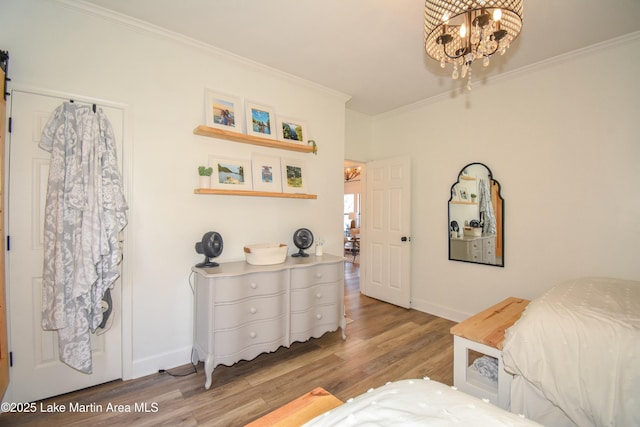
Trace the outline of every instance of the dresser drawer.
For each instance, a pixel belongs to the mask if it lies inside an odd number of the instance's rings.
[[[236,328],[246,323],[262,320],[266,320],[285,315],[286,311],[285,296],[284,291],[276,296],[264,297],[257,297],[232,303],[215,304],[213,316],[214,320],[214,330],[217,331],[224,329]]]
[[[241,353],[246,349],[252,347],[262,347],[266,344],[273,343],[272,351],[276,349],[281,345],[286,342],[285,333],[286,315],[275,319],[246,324],[234,329],[214,332],[214,358],[223,358]]]
[[[495,236],[488,236],[490,237],[485,237],[483,240],[484,246],[495,247],[495,243],[496,239]]]
[[[292,269],[291,278],[292,289],[301,288],[306,288],[317,284],[326,283],[337,282],[340,278],[341,269],[339,265],[331,264],[325,265],[318,265],[306,268],[300,268]]]
[[[322,305],[331,304],[335,305],[338,301],[338,287],[336,283],[331,283],[327,284],[322,284],[303,289],[293,289],[291,295],[291,311],[301,311]]]
[[[470,252],[481,251],[482,249],[482,240],[480,239],[476,239],[470,242],[469,243],[469,248]]]
[[[305,311],[292,313],[291,318],[291,333],[294,334],[313,330],[319,326],[324,325],[331,326],[333,330],[337,326],[338,318],[338,310],[336,305],[330,305],[313,308]],[[326,328],[326,330],[330,330],[330,328]]]
[[[469,256],[469,260],[474,262],[478,262],[481,263],[483,258],[483,254],[481,249],[478,249],[470,251]]]
[[[226,277],[220,277],[215,279],[215,302],[230,302],[257,296],[273,295],[286,291],[288,277],[286,271],[279,271],[277,272],[249,274],[240,276]]]

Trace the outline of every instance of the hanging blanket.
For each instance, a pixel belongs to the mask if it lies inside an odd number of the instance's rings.
[[[119,275],[119,264],[122,258],[120,233],[127,224],[126,213],[127,208],[117,161],[116,144],[111,124],[101,109],[95,112],[89,107],[66,102],[55,110],[43,132],[40,148],[51,152],[51,157],[45,210],[43,283],[42,288],[42,329],[58,331],[60,359],[71,367],[86,373],[92,373],[90,334],[103,322],[103,312],[101,302],[106,291],[113,286]]]
[[[480,178],[479,187],[479,211],[483,220],[483,233],[489,235],[496,235],[496,220],[490,194],[489,185],[486,180]]]

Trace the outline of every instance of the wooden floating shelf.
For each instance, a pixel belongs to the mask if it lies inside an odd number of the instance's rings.
[[[228,190],[218,189],[200,188],[196,188],[193,194],[216,195],[227,195],[242,196],[265,197],[283,198],[306,199],[317,199],[317,195],[313,194],[284,193],[274,192],[253,191],[241,190]]]
[[[194,129],[193,133],[197,135],[223,139],[243,143],[268,147],[293,151],[309,153],[313,152],[313,146],[292,143],[266,138],[260,137],[228,131],[210,127],[201,124]]]
[[[460,204],[473,205],[477,205],[477,202],[473,202],[457,201],[452,201],[449,203],[454,204]]]

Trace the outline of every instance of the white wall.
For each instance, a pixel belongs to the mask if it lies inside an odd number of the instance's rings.
[[[39,0],[2,0],[0,19],[0,48],[10,52],[9,72],[13,86],[23,86],[122,103],[127,106],[127,145],[133,158],[124,159],[128,173],[126,180],[130,198],[129,224],[127,228],[128,251],[125,255],[125,268],[132,297],[131,329],[132,355],[124,364],[132,367],[131,376],[136,377],[189,362],[192,342],[192,296],[189,284],[190,268],[203,257],[195,253],[194,245],[206,231],[217,230],[224,237],[224,251],[218,261],[243,260],[242,246],[262,242],[284,242],[293,247],[291,236],[296,228],[306,226],[325,241],[325,252],[342,254],[343,189],[342,174],[344,154],[346,96],[181,38],[131,25],[131,21],[119,21],[92,8],[82,11],[70,3]],[[204,121],[204,91],[207,87],[271,105],[281,114],[307,120],[309,133],[319,146],[318,156],[235,143],[193,135],[192,130]],[[248,159],[252,152],[304,159],[309,173],[309,192],[319,195],[317,200],[305,200],[193,195],[193,191],[198,185],[197,166],[207,162],[209,154]]]
[[[640,111],[640,87],[637,83],[637,71],[640,66],[640,53],[640,38],[637,34],[624,40],[548,62],[487,85],[476,82],[471,93],[431,100],[373,118],[370,148],[358,141],[353,147],[348,138],[346,150],[354,158],[378,159],[407,154],[412,156],[412,307],[458,321],[509,296],[535,298],[557,281],[578,276],[599,275],[640,279],[640,139],[637,128]],[[485,162],[502,186],[505,214],[505,268],[449,261],[447,241],[447,203],[450,189],[462,167],[471,162]]]
[[[345,147],[345,159],[350,160],[365,161],[370,159],[369,151],[372,138],[372,125],[373,121],[372,117],[363,114],[352,110],[346,110],[346,141],[349,141]]]

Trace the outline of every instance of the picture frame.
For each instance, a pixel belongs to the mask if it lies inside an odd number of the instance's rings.
[[[461,201],[468,202],[470,199],[466,188],[459,188],[458,190],[459,196]]]
[[[278,139],[286,142],[304,145],[309,138],[307,131],[307,126],[306,122],[298,119],[278,116],[277,121]]]
[[[240,133],[244,133],[244,110],[241,98],[234,96],[225,94],[209,89],[205,89],[205,109],[206,125],[210,127]]]
[[[252,153],[252,159],[253,191],[278,192],[282,192],[281,158],[277,157],[264,155],[256,153]]]
[[[251,162],[247,160],[241,159],[224,158],[211,155],[209,158],[209,165],[214,169],[211,178],[211,188],[217,189],[234,190],[240,190],[251,191],[253,188],[253,182],[252,177]]]
[[[281,161],[282,187],[282,191],[285,193],[289,193],[306,194],[308,190],[308,184],[307,186],[308,179],[306,165],[304,161],[299,159],[283,158]]]
[[[451,200],[454,201],[458,201],[459,199],[458,191],[456,187],[457,186],[454,186],[451,191]]]
[[[248,135],[277,140],[277,133],[276,129],[277,125],[275,112],[273,108],[268,106],[259,104],[248,100],[245,104],[246,130]]]

